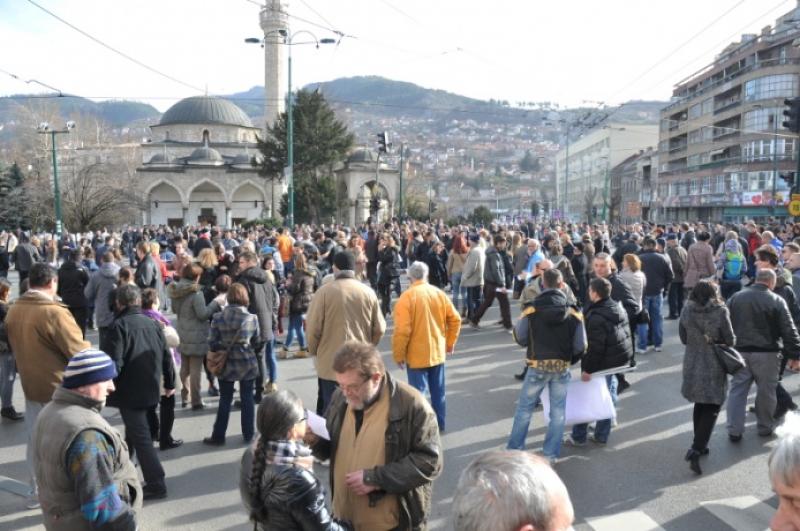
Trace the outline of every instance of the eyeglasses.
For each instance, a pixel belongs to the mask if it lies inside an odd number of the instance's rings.
[[[358,384],[353,384],[345,385],[341,386],[342,390],[347,393],[354,393],[361,389],[366,383],[371,378],[367,377]]]
[[[302,422],[307,422],[308,420],[308,415],[307,411],[306,411],[301,419],[296,422],[296,424],[298,424]]]

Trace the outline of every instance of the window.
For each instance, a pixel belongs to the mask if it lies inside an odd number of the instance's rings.
[[[712,177],[710,176],[706,176],[702,178],[702,183],[701,192],[702,194],[706,194],[711,193],[712,181]]]
[[[713,98],[708,98],[702,102],[702,114],[708,114],[712,112],[713,110]]]
[[[714,186],[713,193],[725,193],[725,175],[718,175],[713,178],[714,180]]]
[[[736,192],[740,190],[740,173],[732,173],[724,177],[727,182],[727,186],[728,190],[732,192]]]
[[[743,127],[747,132],[754,131],[771,131],[774,129],[775,125],[776,116],[782,112],[782,108],[767,108],[763,109],[755,109],[745,113]]]
[[[689,192],[687,192],[691,195],[695,195],[699,193],[698,192],[699,184],[698,179],[691,179],[689,182]]]
[[[754,79],[745,83],[745,100],[752,101],[771,98],[788,97],[796,96],[798,92],[798,76],[791,74],[776,74]]]
[[[694,119],[700,117],[702,114],[702,104],[700,103],[696,103],[698,104],[692,105],[689,109],[688,114],[688,118],[690,119]]]

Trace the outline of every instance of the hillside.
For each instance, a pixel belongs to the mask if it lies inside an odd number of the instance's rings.
[[[54,108],[64,121],[77,114],[94,116],[99,118],[113,127],[122,127],[139,120],[155,119],[159,117],[161,113],[151,105],[139,102],[131,101],[114,100],[97,102],[81,97],[66,95],[62,97],[44,98],[26,95],[16,95],[7,97],[0,97],[0,124],[19,120],[19,106],[25,106],[31,108]]]

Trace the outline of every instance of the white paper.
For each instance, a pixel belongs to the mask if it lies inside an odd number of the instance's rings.
[[[308,418],[307,421],[308,428],[316,435],[326,440],[330,440],[330,436],[326,427],[326,419],[307,409],[306,412]]]
[[[616,416],[615,408],[610,395],[605,378],[599,377],[594,377],[588,382],[584,382],[579,379],[573,379],[568,385],[565,419],[565,425],[572,425],[608,419]],[[541,395],[541,399],[543,407],[545,425],[549,424],[550,405],[549,400],[549,391],[546,386]]]

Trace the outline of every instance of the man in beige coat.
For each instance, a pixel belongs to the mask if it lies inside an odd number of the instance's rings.
[[[90,347],[67,307],[56,300],[57,286],[57,271],[45,263],[37,263],[32,266],[28,277],[30,289],[10,306],[6,319],[6,324],[10,345],[15,356],[18,371],[26,400],[25,422],[28,435],[27,461],[30,472],[30,482],[31,490],[27,508],[38,508],[38,500],[31,441],[33,427],[40,411],[50,401],[55,390],[61,385],[66,367],[73,354]]]
[[[309,353],[315,357],[315,363],[318,376],[318,397],[316,410],[318,414],[323,415],[337,386],[333,362],[334,355],[345,342],[352,341],[377,345],[385,331],[386,326],[376,294],[366,285],[355,279],[355,256],[348,251],[337,253],[334,257],[334,280],[322,286],[313,296],[306,315],[306,329]]]

